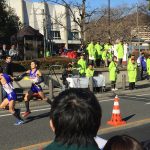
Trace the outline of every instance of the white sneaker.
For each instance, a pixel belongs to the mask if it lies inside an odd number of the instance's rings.
[[[114,87],[112,90],[111,88],[111,91],[115,91]]]

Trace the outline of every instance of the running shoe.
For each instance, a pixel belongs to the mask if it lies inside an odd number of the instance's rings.
[[[22,115],[22,117],[27,117],[31,112],[29,110],[28,112],[24,112]]]
[[[17,120],[17,122],[13,125],[20,125],[24,123],[24,121],[22,120]]]

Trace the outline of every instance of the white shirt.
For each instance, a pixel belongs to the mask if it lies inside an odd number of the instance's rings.
[[[103,139],[98,136],[97,136],[94,138],[99,148],[102,150],[107,142],[107,140]]]

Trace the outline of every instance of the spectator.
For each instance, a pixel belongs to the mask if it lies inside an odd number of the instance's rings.
[[[116,87],[116,83],[118,70],[117,65],[117,58],[118,57],[114,56],[112,61],[109,66],[109,76],[111,83],[111,90],[114,91],[118,90]]]
[[[4,58],[9,55],[9,50],[6,49],[6,44],[3,44],[2,54],[2,58]]]
[[[131,53],[128,57],[128,63],[131,63],[131,59],[135,59],[135,55],[133,53],[131,56]]]
[[[102,56],[102,58],[105,63],[105,67],[109,67],[108,66],[112,59],[112,55],[108,50],[104,50],[106,51],[103,51]]]
[[[149,81],[150,77],[150,54],[149,54],[146,62],[147,70],[147,78]]]
[[[3,70],[3,72],[11,76],[13,76],[13,65],[12,61],[11,56],[7,55],[5,57],[5,61],[2,66]]]
[[[99,148],[97,144],[94,139],[94,137],[96,137],[98,129],[99,129],[101,121],[101,107],[93,93],[84,89],[69,89],[59,94],[53,101],[50,113],[50,125],[52,129],[55,133],[55,138],[53,142],[47,146],[44,150],[99,150]]]
[[[137,77],[137,65],[134,58],[130,60],[132,61],[128,63],[127,67],[129,82],[129,89],[132,90],[135,88],[135,84]]]
[[[68,64],[70,65],[67,65],[67,66],[62,74],[62,78],[61,79],[63,80],[63,84],[65,87],[64,86],[65,89],[68,88],[68,83],[66,79],[67,78],[70,76],[72,76],[72,65]]]
[[[118,66],[121,66],[122,68],[122,62],[124,55],[124,48],[123,41],[119,40],[117,41],[118,43],[116,47],[118,59]]]
[[[89,64],[87,69],[86,70],[86,77],[90,77],[89,78],[94,76],[94,73],[93,64]]]
[[[85,59],[84,61],[84,55],[81,55],[80,58],[77,63],[79,68],[79,72],[81,76],[85,76],[87,66],[86,61]]]
[[[143,150],[143,149],[140,143],[135,139],[134,138],[127,135],[117,135],[109,139],[105,146],[103,150]]]
[[[144,79],[143,75],[145,71],[146,73],[147,68],[146,67],[146,60],[145,55],[143,51],[142,52],[141,50],[140,55],[137,60],[137,64],[139,68],[140,66],[140,70],[141,74],[140,75],[142,81]]]
[[[102,45],[101,47],[99,40],[96,45],[95,43],[96,56],[96,66],[99,67],[100,67],[101,62],[102,58],[102,53],[103,53],[102,49]]]
[[[84,45],[82,44],[78,50],[77,52],[79,57],[80,56],[84,53],[85,49]]]
[[[89,59],[89,64],[90,62],[93,66],[95,62],[96,50],[95,52],[94,42],[92,40],[90,44],[89,43],[87,48]]]
[[[10,50],[9,51],[9,55],[15,60],[19,59],[17,58],[18,56],[18,52],[15,48],[15,45],[12,45]]]

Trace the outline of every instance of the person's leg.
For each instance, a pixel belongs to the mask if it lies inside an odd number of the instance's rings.
[[[108,67],[108,60],[106,58],[105,63],[105,67]]]
[[[114,90],[115,84],[114,86],[114,81],[111,81],[111,90]]]
[[[2,98],[5,99],[7,95],[6,91],[2,88]]]
[[[52,104],[51,100],[47,97],[45,95],[43,91],[39,91],[38,93],[39,95],[42,99],[43,100],[44,100],[49,104],[51,105]]]
[[[15,101],[14,100],[10,100],[9,103],[9,111],[17,120],[17,122],[13,125],[20,125],[24,123],[23,119],[20,117],[20,109],[15,109]]]
[[[143,68],[141,66],[141,80],[143,80]]]
[[[122,57],[120,60],[120,66],[122,66]]]
[[[135,89],[135,82],[133,82],[132,85],[133,89]]]
[[[29,102],[33,94],[33,93],[30,89],[30,91],[27,92],[29,93],[26,93],[24,98],[26,110],[26,112],[30,112],[29,106]]]
[[[44,96],[46,95],[42,92],[44,91],[40,91],[38,92],[39,96],[43,99],[41,100],[47,100],[48,98]]]
[[[6,108],[9,103],[10,102],[6,99],[4,99],[2,103],[0,105],[0,109],[6,109]]]
[[[132,88],[132,84],[133,83],[129,82],[129,90],[133,89]]]

